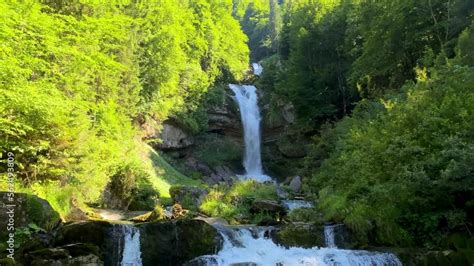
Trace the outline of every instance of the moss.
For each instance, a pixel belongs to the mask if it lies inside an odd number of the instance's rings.
[[[27,195],[27,205],[28,219],[30,223],[34,223],[43,228],[47,230],[51,229],[57,224],[60,219],[59,214],[50,207],[47,202],[42,200],[37,197],[32,195]]]
[[[274,235],[274,239],[277,243],[287,247],[292,246],[307,248],[317,246],[321,247],[325,245],[324,237],[323,228],[322,226],[317,226],[309,224],[290,224],[275,232]]]

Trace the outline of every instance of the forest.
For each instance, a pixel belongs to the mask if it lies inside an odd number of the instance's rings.
[[[72,262],[75,252],[63,247],[70,256],[57,265],[119,265],[107,260],[108,249],[91,240],[67,241],[73,229],[66,230],[72,221],[89,221],[94,231],[97,223],[112,220],[102,215],[105,210],[117,211],[138,226],[141,233],[141,253],[132,264],[125,264],[125,250],[118,253],[125,265],[173,265],[235,265],[244,261],[229,261],[224,246],[217,256],[224,258],[222,264],[185,264],[191,259],[210,254],[204,247],[213,241],[192,231],[196,219],[222,219],[228,225],[280,226],[274,237],[280,246],[310,249],[320,245],[320,233],[330,225],[343,225],[345,238],[338,246],[345,250],[359,249],[396,254],[402,263],[366,265],[467,265],[474,263],[474,51],[474,0],[189,0],[167,1],[32,0],[22,1],[0,1],[0,144],[1,148],[0,191],[3,203],[0,225],[4,228],[6,198],[13,192],[26,201],[25,210],[16,207],[15,260],[9,260],[6,230],[0,234],[0,265],[52,265],[54,255],[42,255],[26,241],[42,234],[63,236],[42,246],[43,250],[74,242],[92,243],[100,248],[96,264]],[[242,107],[227,84],[254,84],[261,114],[260,120],[262,169],[273,181],[261,183],[246,177],[242,159],[247,142]],[[166,248],[145,238],[151,229],[140,223],[173,226],[186,233],[186,240],[176,258],[150,259],[148,249]],[[284,202],[302,199],[311,207],[283,210]],[[291,263],[271,264],[267,259],[248,265],[297,265]],[[297,226],[303,223],[312,226],[310,232]],[[260,75],[255,70],[257,63],[263,70]]]

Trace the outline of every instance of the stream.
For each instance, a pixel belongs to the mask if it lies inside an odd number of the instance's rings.
[[[299,265],[310,266],[323,265],[334,266],[338,265],[359,266],[366,266],[380,265],[397,266],[402,264],[394,254],[388,253],[340,249],[336,245],[336,234],[335,225],[325,225],[324,230],[325,246],[308,248],[294,247],[287,248],[277,244],[272,240],[271,234],[275,227],[253,226],[227,226],[220,224],[215,224],[214,226],[222,237],[223,241],[222,248],[214,255],[203,255],[184,264],[188,266],[225,266],[229,265],[240,266],[294,266]],[[229,84],[229,88],[234,92],[234,98],[239,106],[243,127],[245,148],[243,163],[246,172],[238,177],[242,179],[254,179],[260,182],[272,181],[271,177],[264,174],[262,167],[261,154],[261,132],[260,125],[261,119],[258,101],[257,88],[252,85],[245,85]],[[113,234],[117,239],[117,249],[118,257],[116,265],[137,266],[142,266],[140,246],[140,231],[131,225],[118,225]],[[283,205],[290,210],[301,208],[313,208],[313,203],[302,200],[284,200]],[[252,64],[255,75],[261,75],[263,70],[260,64]]]

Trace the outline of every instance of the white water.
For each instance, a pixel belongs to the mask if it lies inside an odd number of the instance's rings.
[[[311,208],[315,206],[311,203],[311,202],[303,200],[283,200],[282,203],[284,207],[291,211],[295,209],[306,208]]]
[[[263,67],[258,63],[252,63],[252,66],[254,75],[259,76],[261,75],[263,71]]]
[[[226,228],[224,231],[221,227],[220,232],[224,239],[223,249],[216,255],[209,255],[198,258],[199,265],[216,266],[225,266],[237,263],[253,263],[260,266],[271,266],[275,265],[284,266],[294,266],[298,265],[311,266],[320,266],[324,265],[331,266],[339,265],[358,266],[373,266],[377,265],[390,266],[397,266],[402,265],[398,258],[394,254],[375,252],[346,250],[331,248],[318,248],[316,247],[308,249],[295,247],[286,248],[275,244],[270,238],[265,237],[270,229],[262,227],[258,227],[256,231],[249,228]]]
[[[324,227],[325,244],[327,248],[337,248],[336,243],[335,245],[335,240],[334,225],[328,225]]]
[[[236,100],[239,106],[244,133],[245,151],[243,163],[246,173],[242,178],[247,179],[254,179],[261,182],[267,181],[271,181],[270,177],[263,174],[261,159],[261,152],[260,148],[261,144],[260,125],[261,118],[257,98],[256,87],[251,85],[243,85],[229,84],[229,88],[234,92]]]
[[[124,244],[123,248],[121,266],[141,266],[142,264],[140,246],[140,231],[135,227],[131,225],[123,225],[124,240]]]

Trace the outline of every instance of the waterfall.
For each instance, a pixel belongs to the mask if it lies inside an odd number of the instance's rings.
[[[115,224],[112,229],[113,253],[108,260],[110,265],[125,266],[141,266],[142,264],[140,246],[140,230],[132,225],[126,224]]]
[[[389,253],[362,251],[364,250],[347,250],[331,248],[303,248],[295,247],[285,248],[274,243],[270,237],[270,232],[273,228],[265,227],[250,227],[224,228],[220,227],[219,230],[224,240],[223,247],[217,255],[208,255],[196,258],[184,265],[215,266],[224,266],[236,264],[241,265],[253,265],[264,266],[268,265],[291,266],[297,265],[312,266],[323,265],[332,266],[336,265],[361,266],[373,266],[377,265],[390,266],[397,266],[402,265],[400,261],[394,254]]]
[[[256,91],[256,87],[251,85],[243,85],[229,84],[229,88],[235,93],[235,99],[239,106],[244,133],[245,151],[243,163],[246,173],[244,178],[251,178],[262,182],[271,180],[270,177],[263,174],[261,159],[260,142],[260,122],[261,120]]]
[[[337,248],[336,243],[335,245],[335,240],[334,225],[326,225],[325,227],[324,225],[324,229],[325,243],[326,247],[331,248]]]
[[[263,67],[258,63],[252,63],[252,66],[254,75],[259,76],[261,75],[263,71]]]
[[[306,208],[313,208],[314,206],[311,202],[303,200],[282,200],[282,205],[290,211],[291,211],[295,209]]]

